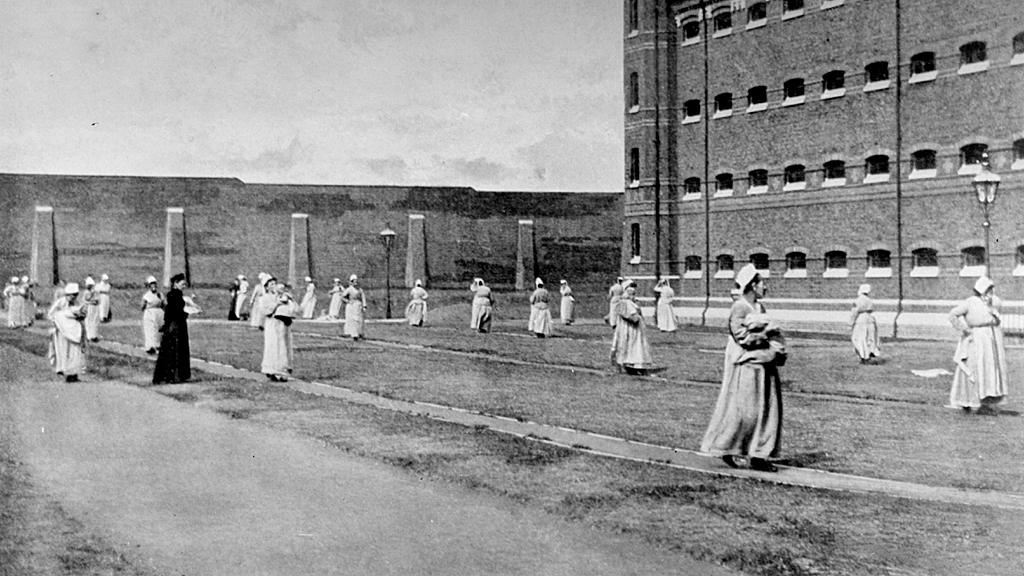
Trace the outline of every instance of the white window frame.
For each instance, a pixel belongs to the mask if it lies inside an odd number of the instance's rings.
[[[940,266],[916,266],[911,269],[909,276],[913,278],[934,278],[939,276],[940,272]]]
[[[837,98],[845,96],[846,92],[846,88],[844,86],[843,88],[823,90],[820,96],[820,100],[825,100]]]
[[[934,169],[912,169],[908,175],[908,179],[912,180],[933,178],[937,176],[937,169],[933,168]]]
[[[826,188],[835,187],[839,187],[847,185],[847,179],[845,176],[841,178],[824,178],[822,183],[822,187]]]
[[[910,75],[908,82],[910,84],[914,84],[933,81],[937,78],[938,71],[933,69],[933,70]]]
[[[830,9],[844,5],[844,0],[823,0],[821,5],[820,10],[825,10]]]
[[[989,69],[990,65],[990,60],[985,60],[969,64],[963,64],[958,68],[957,73],[959,75],[966,75],[983,72]]]
[[[985,275],[985,267],[984,263],[979,265],[967,266],[962,266],[959,272],[959,277],[980,277]]]
[[[781,106],[785,107],[804,104],[806,100],[806,91],[805,94],[799,96],[791,97],[787,97],[782,101]]]
[[[863,180],[863,184],[870,184],[881,183],[890,181],[891,174],[887,172],[887,173],[870,174],[866,174]]]
[[[870,267],[865,271],[864,276],[866,278],[890,278],[893,274],[891,265],[890,267]]]
[[[1009,62],[1009,66],[1024,65],[1024,53],[1015,53],[1010,60]]]
[[[748,195],[753,195],[764,194],[769,191],[769,187],[766,185],[760,185],[758,186],[749,186],[747,192]]]
[[[782,13],[781,20],[785,21],[793,19],[804,16],[806,7],[795,10],[785,11]]]
[[[849,275],[849,268],[827,268],[822,275],[823,278],[836,279],[847,278]]]
[[[698,279],[702,278],[703,273],[702,269],[698,269],[694,270],[684,270],[683,275],[683,279]]]
[[[889,88],[892,80],[888,79],[864,83],[863,92],[870,92],[882,90]]]
[[[796,278],[807,278],[807,268],[801,269],[787,269],[785,273],[783,274],[783,278],[787,279]]]

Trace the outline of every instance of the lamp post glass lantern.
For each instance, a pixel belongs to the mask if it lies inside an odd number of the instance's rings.
[[[985,238],[985,275],[991,279],[990,260],[990,210],[995,201],[1001,179],[999,175],[991,172],[987,153],[982,155],[981,169],[972,180],[977,199],[982,206],[984,217],[983,226]]]
[[[390,319],[392,314],[390,290],[390,255],[396,234],[396,232],[390,228],[390,224],[386,224],[385,229],[379,233],[380,240],[385,250],[386,266],[386,318]]]

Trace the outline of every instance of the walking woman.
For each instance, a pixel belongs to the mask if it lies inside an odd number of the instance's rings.
[[[302,318],[307,319],[313,319],[317,302],[316,293],[316,286],[312,278],[308,276],[305,278],[306,286],[304,295],[301,302]]]
[[[96,286],[96,292],[99,303],[100,323],[108,323],[112,320],[112,315],[110,303],[111,284],[109,282],[109,275],[103,273],[100,278],[100,282]]]
[[[143,294],[141,306],[143,312],[142,323],[144,343],[146,354],[156,354],[160,343],[159,332],[163,324],[164,314],[164,299],[158,291],[157,281],[155,277],[149,276],[146,280],[147,291]]]
[[[330,299],[328,313],[328,319],[333,320],[339,320],[341,316],[342,304],[342,293],[345,291],[340,278],[333,278],[333,287],[329,290]]]
[[[769,319],[761,302],[765,290],[764,283],[753,264],[747,264],[736,274],[736,283],[742,294],[733,304],[729,316],[729,336],[726,347],[722,386],[713,414],[701,446],[702,452],[721,457],[727,465],[734,468],[738,467],[737,457],[748,457],[751,469],[769,472],[778,470],[766,459],[777,457],[781,448],[782,414],[781,384],[778,367],[785,363],[786,355],[782,333]]]
[[[469,289],[475,294],[472,303],[472,311],[470,328],[476,330],[481,333],[486,333],[490,331],[491,327],[493,308],[492,291],[485,283],[482,278],[475,278]]]
[[[624,283],[622,295],[618,299],[614,312],[615,322],[611,351],[611,359],[620,369],[631,375],[645,375],[652,363],[650,348],[646,335],[645,323],[639,306],[635,299],[636,284],[631,280]]]
[[[185,311],[186,302],[182,291],[187,285],[184,274],[178,273],[171,278],[171,287],[167,294],[164,312],[164,321],[160,330],[162,334],[159,351],[153,377],[153,384],[186,382],[191,378],[189,340],[187,326],[188,315]]]
[[[617,277],[616,281],[609,288],[608,294],[609,302],[609,313],[605,318],[607,323],[614,329],[618,320],[616,312],[618,302],[621,298],[624,291],[623,286],[624,279],[621,277]]]
[[[571,325],[575,320],[575,299],[572,294],[572,290],[565,279],[561,279],[559,291],[561,296],[560,307],[560,319],[563,325]]]
[[[865,364],[870,362],[876,357],[880,356],[877,322],[873,314],[873,302],[869,295],[872,287],[868,284],[862,284],[858,290],[858,294],[851,312],[850,320],[852,327],[851,340],[854,348],[860,359],[860,363]]]
[[[101,320],[101,313],[99,296],[96,290],[96,284],[92,277],[85,278],[85,289],[81,295],[82,304],[86,306],[87,313],[84,324],[88,340],[94,342],[99,341],[99,327]]]
[[[528,328],[539,338],[545,338],[551,335],[551,327],[552,321],[549,306],[550,294],[544,287],[543,279],[535,278],[535,290],[530,297],[531,310]]]
[[[53,328],[50,332],[51,340],[47,356],[56,374],[64,376],[66,382],[76,382],[86,369],[85,334],[83,323],[87,312],[84,305],[78,304],[79,288],[78,283],[70,282],[64,287],[62,298],[55,300],[49,310],[48,317],[53,322]]]
[[[25,299],[21,292],[20,279],[17,275],[11,278],[11,283],[5,293],[8,299],[8,328],[21,328],[24,314]]]
[[[285,284],[279,284],[272,275],[265,283],[265,293],[257,304],[257,309],[264,317],[264,344],[261,370],[271,381],[286,382],[292,370],[293,351],[291,325],[298,307],[286,289]]]
[[[37,305],[33,289],[35,285],[28,276],[21,277],[21,285],[18,292],[23,296],[22,325],[26,327],[33,325],[36,317]]]
[[[1001,302],[994,294],[994,284],[988,277],[981,277],[976,282],[973,295],[951,310],[949,316],[951,324],[962,333],[955,355],[957,366],[950,393],[950,407],[960,408],[966,413],[976,409],[978,414],[997,413],[999,406],[1006,402],[1009,382],[1006,357],[999,309]]]
[[[422,286],[422,281],[417,279],[413,288],[410,293],[411,300],[408,304],[405,313],[407,319],[410,326],[423,326],[427,309],[427,305],[426,301],[428,297],[426,290]]]
[[[661,278],[653,290],[658,294],[656,309],[656,317],[659,330],[663,332],[673,332],[677,330],[677,322],[672,303],[675,297],[675,292],[671,287],[667,279]]]
[[[354,341],[364,337],[364,315],[366,307],[365,294],[358,284],[358,275],[352,274],[349,279],[349,285],[342,293],[341,299],[345,306],[345,319],[344,334],[352,338]]]
[[[236,321],[239,319],[237,313],[237,302],[239,295],[241,276],[237,276],[232,282],[228,290],[230,298],[229,299],[229,305],[227,319],[230,321]]]

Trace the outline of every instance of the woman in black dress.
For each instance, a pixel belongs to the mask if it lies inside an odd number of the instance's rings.
[[[153,377],[153,384],[187,382],[191,377],[189,341],[188,337],[187,322],[188,315],[185,311],[185,303],[182,290],[187,285],[184,274],[179,273],[171,278],[171,289],[167,292],[164,313],[164,323],[160,330],[162,337]]]

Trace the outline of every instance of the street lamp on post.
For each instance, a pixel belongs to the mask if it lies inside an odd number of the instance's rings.
[[[386,263],[386,318],[390,320],[392,313],[390,291],[390,255],[396,234],[396,232],[390,228],[390,224],[386,224],[385,229],[379,233],[380,240],[385,249]]]
[[[985,238],[985,272],[987,277],[991,278],[990,263],[990,208],[994,204],[1001,179],[999,175],[992,172],[989,163],[988,154],[984,153],[982,157],[980,170],[973,180],[973,184],[977,198],[983,209],[984,217],[983,225]]]

